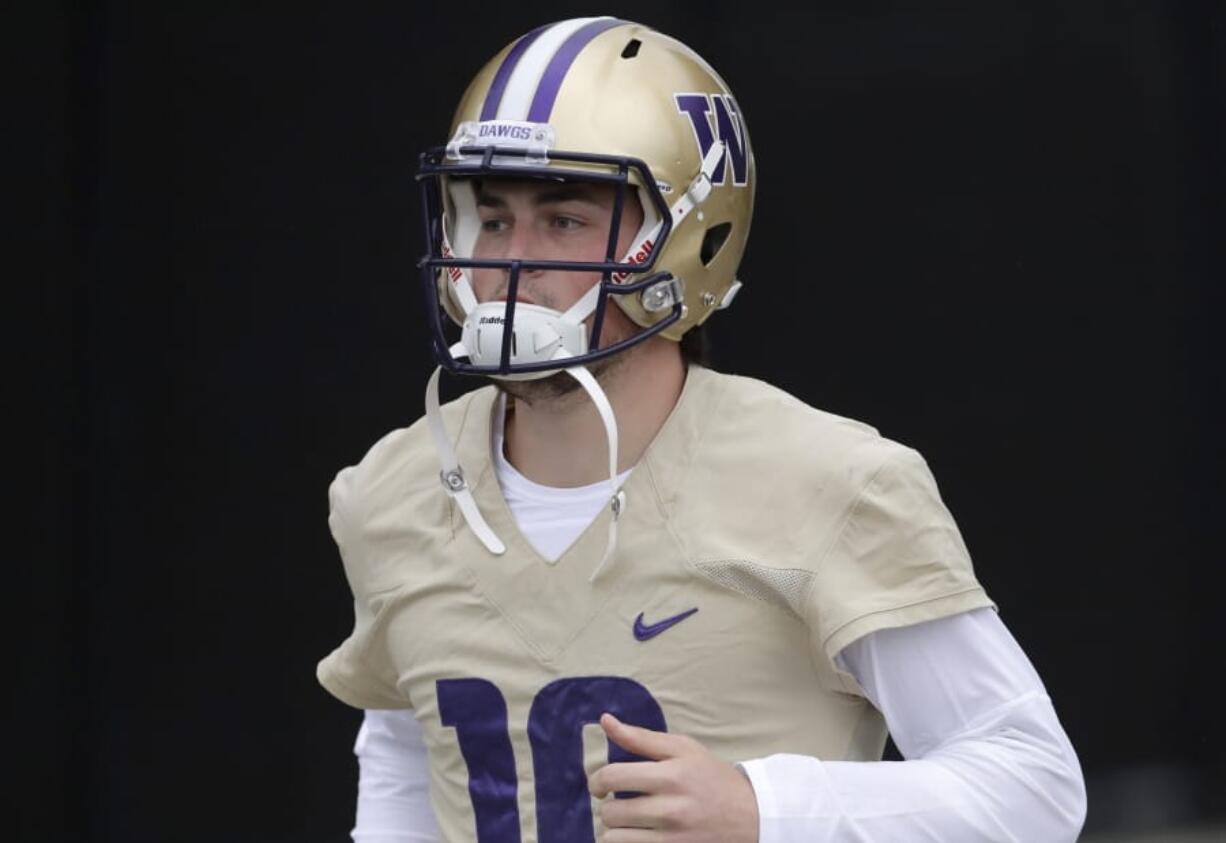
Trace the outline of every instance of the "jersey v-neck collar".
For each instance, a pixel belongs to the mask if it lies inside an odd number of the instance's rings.
[[[621,520],[621,530],[631,530],[666,520],[672,488],[690,461],[701,440],[702,418],[709,411],[713,398],[711,387],[718,380],[714,373],[699,366],[691,366],[677,402],[637,466],[629,471],[622,486],[627,498],[627,506]],[[582,566],[587,573],[600,557],[606,538],[610,509],[606,506],[554,563],[544,559],[520,531],[508,506],[497,477],[494,456],[494,433],[501,392],[489,386],[475,393],[465,415],[457,444],[461,463],[468,468],[475,499],[492,528],[505,542],[512,543],[543,565],[560,568]],[[461,521],[455,528],[464,529]],[[574,563],[576,555],[583,560]]]

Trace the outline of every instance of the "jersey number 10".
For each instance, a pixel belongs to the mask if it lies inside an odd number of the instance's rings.
[[[583,762],[583,726],[599,722],[600,714],[609,712],[624,722],[658,731],[667,731],[662,708],[642,684],[623,677],[594,676],[566,678],[550,682],[537,693],[530,708],[527,729],[533,760],[538,840],[542,843],[587,843],[594,840],[590,798]],[[481,678],[438,680],[437,697],[443,726],[454,727],[469,774],[469,792],[474,810],[478,843],[517,843],[521,840],[515,760],[508,729],[508,714],[504,696],[494,684]],[[609,763],[645,760],[609,742],[608,757]]]

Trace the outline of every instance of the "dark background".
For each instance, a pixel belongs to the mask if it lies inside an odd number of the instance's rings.
[[[15,123],[32,142],[9,161],[39,186],[10,218],[38,266],[20,277],[27,339],[7,343],[10,358],[32,373],[34,437],[8,443],[37,464],[19,488],[35,510],[14,534],[33,543],[14,590],[22,607],[12,700],[18,840],[342,841],[351,823],[355,768],[350,748],[359,717],[315,685],[314,664],[348,633],[349,593],[326,527],[326,484],[381,435],[418,417],[429,364],[413,264],[419,248],[413,168],[419,150],[444,140],[451,112],[472,72],[513,37],[545,21],[601,12],[641,21],[686,40],[724,74],[746,113],[760,168],[757,212],[736,307],[711,321],[716,368],[763,377],[828,410],[865,420],[926,454],[1002,615],[1042,673],[1091,785],[1088,831],[1145,830],[1209,822],[1226,810],[1222,677],[1222,449],[1220,436],[1223,188],[1223,4],[1178,2],[869,3],[842,0],[784,13],[757,3],[460,6],[399,3],[34,3],[9,29]]]

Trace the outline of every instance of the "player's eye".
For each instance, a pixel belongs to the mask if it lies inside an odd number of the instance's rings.
[[[498,218],[489,218],[481,220],[481,231],[486,232],[495,233],[505,231],[509,226],[505,220]]]
[[[583,221],[575,217],[564,215],[557,215],[554,219],[554,227],[564,230],[576,230],[584,226]]]

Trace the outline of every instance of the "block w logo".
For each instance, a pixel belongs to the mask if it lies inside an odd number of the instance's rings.
[[[730,158],[734,186],[744,186],[748,185],[748,146],[745,131],[738,108],[732,96],[721,94],[684,93],[674,95],[680,113],[688,116],[701,158],[705,156],[715,141],[716,133],[725,146],[725,156],[716,166],[712,179],[714,185],[724,184],[728,162]]]

